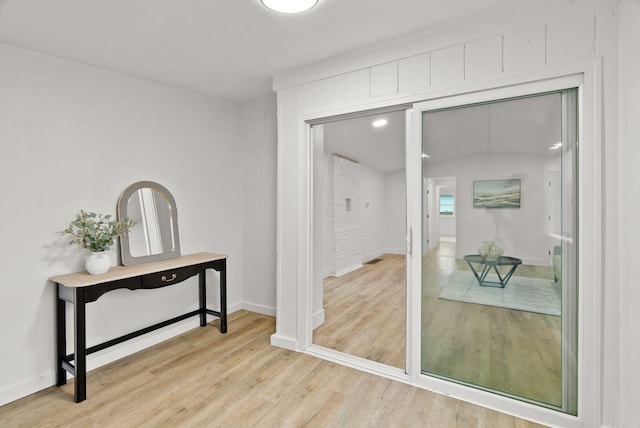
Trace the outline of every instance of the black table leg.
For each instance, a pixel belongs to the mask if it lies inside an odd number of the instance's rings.
[[[60,285],[56,285],[56,292],[57,296],[56,305],[56,369],[56,385],[59,386],[66,384],[67,380],[67,373],[62,364],[66,355],[66,315],[65,306],[66,302],[60,298],[60,291],[59,289]]]
[[[207,322],[206,301],[206,269],[203,269],[199,274],[199,300],[200,310],[200,326],[202,327],[206,326]]]
[[[220,329],[221,333],[227,333],[227,319],[226,284],[226,259],[222,259],[222,268],[220,272]]]
[[[83,287],[75,287],[74,291],[74,357],[75,377],[74,381],[75,391],[75,402],[78,403],[86,400],[86,329],[85,306],[85,293]]]

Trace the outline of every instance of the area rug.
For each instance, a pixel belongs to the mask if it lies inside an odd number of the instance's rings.
[[[490,287],[480,286],[476,280],[470,272],[457,271],[447,280],[439,297],[444,299],[519,310],[557,316],[561,316],[561,285],[549,280],[533,278],[512,276],[505,288]],[[490,275],[486,279],[490,281],[498,280]]]

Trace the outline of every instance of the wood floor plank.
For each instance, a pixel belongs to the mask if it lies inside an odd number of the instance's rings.
[[[441,243],[423,257],[422,306],[422,368],[426,372],[529,398],[557,406],[561,405],[562,382],[561,363],[561,317],[442,299],[439,296],[447,279],[456,272],[470,270],[465,261],[456,259],[455,243]],[[372,265],[366,264],[361,268],[340,277],[329,277],[324,280],[324,295],[325,323],[314,330],[313,337],[314,344],[403,369],[405,362],[405,311],[406,295],[405,256],[388,254],[380,257],[381,261]],[[520,265],[514,275],[552,280],[552,270],[548,267]]]
[[[275,318],[239,310],[229,316],[229,334],[223,335],[210,325],[204,328],[199,328],[89,372],[87,400],[77,404],[73,402],[73,380],[63,387],[52,387],[0,407],[0,424],[3,428],[24,427],[241,427],[388,427],[534,427],[538,425],[467,403],[306,355],[270,346],[269,339],[275,328]]]

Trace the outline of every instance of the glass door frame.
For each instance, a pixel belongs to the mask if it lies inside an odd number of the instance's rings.
[[[407,349],[411,352],[407,367],[418,386],[480,405],[519,415],[528,415],[533,419],[545,423],[570,427],[583,425],[582,421],[590,421],[598,418],[596,409],[591,409],[589,403],[600,403],[599,383],[593,373],[600,367],[599,351],[600,312],[596,307],[600,292],[600,260],[601,236],[599,223],[600,193],[588,189],[600,188],[601,166],[599,140],[596,136],[597,125],[586,127],[586,123],[597,124],[595,102],[598,97],[598,91],[585,91],[585,87],[593,84],[594,77],[587,72],[535,82],[447,97],[416,103],[412,106],[411,131],[407,133],[407,164],[408,200],[414,202],[408,205],[408,224],[411,259],[408,275],[411,286],[408,312],[412,317],[408,331],[411,335]],[[578,87],[578,203],[577,212],[579,225],[578,236],[578,312],[578,417],[573,416],[494,393],[456,383],[421,373],[421,332],[422,233],[422,116],[424,112],[566,89]]]
[[[307,115],[299,113],[298,132],[300,144],[307,144],[298,155],[298,241],[301,256],[296,264],[298,282],[296,288],[297,294],[279,300],[280,304],[293,304],[297,309],[294,314],[290,311],[285,313],[283,322],[279,315],[276,324],[295,319],[295,339],[290,341],[285,337],[272,337],[272,343],[289,349],[293,349],[340,364],[396,380],[506,413],[554,426],[579,427],[599,424],[601,420],[602,338],[602,244],[602,174],[601,143],[602,65],[599,57],[588,60],[572,62],[544,71],[483,84],[475,84],[432,93],[387,99],[365,106],[346,107]],[[421,220],[420,216],[421,186],[415,177],[421,177],[421,159],[420,122],[412,119],[421,116],[417,109],[435,109],[562,89],[578,87],[579,107],[579,201],[578,212],[580,224],[579,271],[579,331],[578,416],[574,417],[531,404],[429,376],[420,374],[421,312],[420,303],[421,259],[415,255],[420,254]],[[413,113],[407,113],[407,201],[407,238],[408,250],[414,255],[408,262],[407,281],[411,284],[407,292],[407,362],[405,370],[393,370],[370,361],[352,358],[312,344],[312,314],[313,226],[311,126],[335,115],[351,115],[375,109],[413,108]],[[278,249],[283,244],[278,240]]]
[[[409,142],[409,134],[412,130],[411,121],[412,116],[409,104],[398,104],[390,106],[348,113],[331,117],[317,118],[305,121],[305,131],[308,150],[307,155],[307,163],[308,167],[307,176],[307,204],[309,216],[308,221],[308,274],[307,283],[310,287],[305,295],[301,296],[305,303],[309,316],[304,317],[304,347],[305,353],[354,368],[406,383],[415,383],[416,373],[412,368],[411,351],[412,341],[411,336],[413,316],[410,305],[410,291],[413,287],[410,283],[409,273],[411,268],[409,222],[408,218],[411,202],[409,198],[409,172],[407,164],[408,158],[407,149]],[[316,250],[314,237],[315,225],[314,217],[315,209],[314,182],[315,184],[314,165],[315,147],[314,126],[337,120],[365,116],[394,111],[405,111],[405,180],[407,187],[406,209],[407,241],[405,258],[406,266],[406,273],[405,288],[406,292],[405,333],[405,367],[395,367],[343,352],[327,348],[313,343],[313,331],[316,326],[312,315],[315,313],[313,276],[317,267],[315,254]]]

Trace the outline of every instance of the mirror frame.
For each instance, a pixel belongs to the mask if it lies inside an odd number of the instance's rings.
[[[139,181],[127,187],[118,199],[117,208],[118,217],[121,221],[124,218],[130,218],[127,208],[129,198],[138,190],[144,188],[150,188],[162,194],[171,206],[171,220],[173,224],[174,238],[175,245],[173,250],[157,254],[141,256],[132,256],[127,232],[120,236],[120,250],[123,265],[128,266],[149,262],[177,258],[181,256],[179,234],[177,208],[175,200],[170,192],[163,186],[157,183],[150,181]]]

